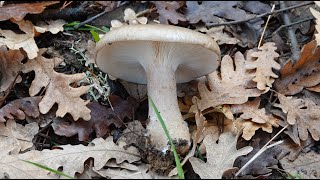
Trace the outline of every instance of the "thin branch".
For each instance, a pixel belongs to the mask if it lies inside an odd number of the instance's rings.
[[[272,35],[276,34],[277,32],[284,28],[292,26],[298,24],[308,21],[315,19],[315,17],[311,17],[309,18],[295,22],[287,25],[281,25],[277,30],[272,33]]]
[[[288,30],[288,36],[290,40],[290,47],[292,54],[291,58],[294,63],[299,59],[300,55],[300,51],[297,40],[295,33],[291,25],[287,30]],[[282,15],[282,19],[283,19],[285,25],[290,25],[291,23],[290,19],[287,13],[283,13]],[[285,2],[284,1],[280,1],[280,8],[286,8]]]
[[[241,23],[256,19],[260,18],[265,16],[272,15],[288,10],[300,7],[310,5],[315,3],[313,2],[306,2],[296,5],[285,8],[284,8],[270,12],[258,15],[254,17],[243,20],[232,21],[221,23],[215,23],[209,24],[206,26],[211,27],[226,25],[229,25]]]

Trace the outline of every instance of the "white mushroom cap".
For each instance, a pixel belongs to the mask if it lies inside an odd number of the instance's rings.
[[[96,44],[96,63],[101,70],[117,78],[136,83],[145,84],[147,81],[143,65],[147,63],[143,61],[152,61],[156,55],[158,46],[155,42],[165,43],[164,47],[168,47],[167,55],[170,56],[171,63],[177,65],[176,76],[177,83],[181,83],[190,81],[196,78],[213,72],[220,65],[220,49],[216,42],[210,37],[204,34],[185,28],[176,26],[160,24],[137,24],[120,27],[109,32]]]

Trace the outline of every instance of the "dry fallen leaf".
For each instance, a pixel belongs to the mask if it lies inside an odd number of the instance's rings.
[[[302,180],[303,179],[319,179],[320,177],[320,168],[319,170],[320,164],[320,155],[313,151],[309,151],[308,153],[300,153],[298,157],[293,161],[289,160],[288,157],[286,157],[280,160],[280,163],[283,168],[284,171],[290,173],[291,175],[295,175],[299,174]]]
[[[16,82],[20,80],[22,79],[17,77],[19,72],[22,69],[23,65],[21,62],[24,58],[23,54],[18,50],[8,50],[6,46],[1,46],[0,49],[0,93],[2,93],[6,92],[11,85],[16,81]],[[1,102],[0,100],[0,104],[1,106]],[[0,120],[1,122],[1,117]]]
[[[277,155],[281,152],[281,148],[278,146],[276,146],[269,149],[268,149],[259,156],[247,167],[242,171],[240,175],[260,175],[269,173],[273,170],[267,168],[278,164]],[[249,144],[253,147],[253,149],[248,155],[244,156],[238,157],[235,162],[235,166],[240,167],[241,167],[249,161],[265,144],[262,144],[261,139],[257,138],[258,139],[254,139],[252,143]]]
[[[48,59],[42,56],[45,50],[46,49],[42,49],[39,54],[39,56],[34,59],[28,61],[25,65],[23,71],[25,73],[32,71],[36,72],[35,73],[35,78],[32,82],[29,92],[30,96],[34,96],[39,93],[42,88],[46,86],[46,93],[42,99],[39,104],[39,109],[42,114],[46,114],[52,107],[56,102],[58,105],[58,109],[56,113],[57,117],[63,117],[66,113],[70,113],[73,117],[74,120],[78,120],[81,116],[84,120],[90,120],[90,109],[85,106],[90,101],[85,101],[79,97],[83,94],[86,93],[89,88],[88,86],[83,86],[76,88],[71,87],[70,84],[78,81],[82,79],[86,76],[84,73],[73,74],[67,75],[68,74],[59,73],[54,70],[55,61],[62,61],[58,58]]]
[[[39,110],[38,105],[42,97],[40,96],[36,96],[34,97],[30,97],[19,99],[12,101],[4,106],[0,109],[0,122],[5,122],[7,118],[8,119],[16,119],[23,120],[27,117],[25,116],[30,116],[35,118],[39,116],[40,114]]]
[[[32,59],[36,57],[39,50],[35,42],[34,37],[34,27],[33,25],[30,21],[26,20],[22,20],[20,21],[10,20],[15,23],[19,26],[20,30],[24,32],[26,34],[17,34],[10,30],[1,30],[0,28],[0,36],[4,36],[0,38],[0,46],[5,45],[10,49],[17,50],[19,50],[19,48],[23,48],[23,49],[27,54],[29,59]]]
[[[198,1],[187,1],[186,4],[187,5],[186,14],[187,19],[191,24],[195,24],[199,22],[201,20],[207,25],[211,24],[212,23],[218,23],[218,17],[227,19],[232,20],[243,20],[247,18],[246,12],[244,10],[237,8],[233,7],[235,6],[240,2],[236,1],[202,1],[200,5]]]
[[[275,58],[279,57],[279,54],[275,52],[276,48],[275,43],[271,42],[266,42],[261,48],[260,46],[260,51],[256,52],[248,52],[248,56],[246,63],[246,69],[251,70],[255,70],[254,74],[255,74],[253,81],[257,82],[257,88],[260,90],[269,90],[270,86],[271,88],[273,83],[275,78],[278,78],[278,74],[277,76],[272,70],[273,69],[278,70],[281,68],[280,64],[275,61]]]
[[[9,120],[5,123],[0,123],[0,144],[4,144],[5,143],[10,144],[14,144],[14,149],[11,149],[10,154],[13,155],[17,154],[21,151],[24,151],[33,147],[33,143],[32,141],[35,135],[36,134],[37,134],[39,130],[39,126],[35,123],[26,124],[25,126],[18,124],[13,120]]]
[[[202,27],[195,30],[198,31],[205,33],[211,37],[216,40],[216,41],[219,45],[226,44],[236,44],[240,41],[237,38],[233,37],[229,34],[223,31],[225,27],[226,26],[220,26],[216,27],[213,27],[209,29],[205,28],[207,27]]]
[[[275,107],[277,107],[281,108],[283,112],[287,115],[286,120],[292,127],[292,136],[294,136],[293,140],[297,143],[301,143],[296,141],[298,140],[296,139],[300,139],[304,141],[308,138],[309,134],[310,133],[313,139],[317,141],[319,140],[320,136],[320,122],[319,124],[320,118],[320,106],[318,106],[313,102],[310,100],[305,100],[296,98],[292,96],[287,97],[283,95],[278,93],[278,97],[280,102],[280,104],[274,104]]]
[[[186,21],[186,19],[183,15],[176,11],[182,6],[179,2],[175,1],[168,2],[164,1],[152,1],[150,2],[154,3],[157,9],[157,13],[159,14],[159,19],[160,23],[165,24],[169,24],[169,21],[174,24],[178,24],[178,20],[182,21]]]
[[[240,116],[240,118],[246,120],[251,119],[251,121],[261,124],[269,123],[273,125],[275,125],[276,120],[273,116],[269,115],[266,114],[266,112],[265,108],[263,108],[259,109],[260,101],[261,99],[258,97],[254,99],[256,100],[246,102],[246,103],[238,105],[232,105],[231,108],[232,113],[235,114],[242,113]]]
[[[204,139],[203,142],[206,147],[207,157],[207,161],[206,163],[199,159],[192,156],[189,160],[192,166],[194,171],[203,179],[221,179],[224,171],[233,167],[233,164],[237,157],[240,156],[245,155],[252,151],[253,148],[249,146],[244,147],[238,150],[236,148],[237,136],[234,136],[231,132],[220,134],[218,145],[211,135],[207,135]]]
[[[81,173],[84,171],[85,161],[90,158],[94,158],[94,170],[100,170],[106,164],[109,159],[115,158],[118,164],[126,160],[130,163],[140,160],[139,153],[137,149],[133,147],[124,148],[125,144],[123,143],[116,145],[113,141],[112,137],[105,139],[99,138],[94,139],[88,146],[80,145],[65,145],[59,146],[60,149],[49,150],[47,149],[40,151],[33,150],[25,153],[14,156],[6,155],[0,151],[1,156],[0,163],[0,176],[2,179],[5,175],[9,178],[46,178],[52,177],[52,173],[48,173],[48,171],[33,165],[26,163],[20,160],[26,160],[41,164],[56,170],[61,167],[63,168],[63,173],[74,176],[76,172]]]
[[[208,89],[203,81],[199,82],[198,88],[201,99],[198,101],[199,105],[199,109],[202,111],[210,107],[214,107],[219,105],[228,104],[242,104],[246,102],[249,97],[257,97],[264,93],[252,85],[252,81],[253,75],[246,71],[245,66],[245,60],[243,55],[239,52],[237,52],[234,58],[234,62],[229,55],[224,56],[221,62],[221,78],[216,70],[207,77],[209,86],[211,90]],[[195,108],[191,107],[189,111],[191,111]],[[234,68],[233,62],[236,66]]]
[[[57,34],[59,32],[64,30],[63,25],[67,23],[65,20],[59,19],[57,20],[49,20],[45,22],[43,21],[38,22],[35,27],[35,30],[40,33],[43,33],[48,31],[52,33],[53,34]]]
[[[320,81],[319,70],[320,72],[320,64],[318,63],[320,55],[320,48],[318,48],[315,40],[304,45],[303,49],[301,50],[301,54],[299,59],[294,65],[291,60],[286,63],[283,67],[280,72],[281,74],[280,78],[276,80],[274,84],[277,91],[278,92],[285,95],[293,95],[298,93],[302,91],[305,86],[310,90],[319,85]],[[320,91],[320,89],[317,90]]]
[[[316,35],[315,33],[315,37],[317,42],[318,47],[320,44],[320,33],[319,35],[320,31],[320,12],[316,10],[311,7],[310,6],[310,10],[312,14],[316,19],[316,25],[315,27],[318,33]],[[320,2],[316,1],[314,1],[317,6],[320,6]]]
[[[69,123],[63,120],[55,119],[52,125],[55,133],[61,136],[65,136],[70,137],[74,135],[78,134],[78,138],[80,141],[84,141],[88,140],[91,133],[96,132],[96,137],[103,137],[108,131],[108,127],[112,124],[119,128],[123,125],[123,121],[125,117],[132,119],[134,110],[137,106],[137,102],[136,102],[131,98],[127,99],[129,100],[124,100],[117,96],[114,96],[113,99],[116,99],[114,103],[112,103],[113,109],[104,107],[99,103],[95,101],[90,103],[86,105],[91,111],[91,117],[90,121],[85,121],[81,119],[77,121],[73,121]],[[110,97],[114,95],[110,95],[109,99]]]
[[[133,10],[130,8],[126,8],[124,12],[124,17],[125,23],[126,21],[129,25],[134,24],[147,24],[148,19],[145,17],[137,17],[137,15],[134,10]]]
[[[9,19],[12,18],[17,21],[18,21],[22,20],[25,16],[27,14],[39,14],[48,6],[59,3],[59,1],[42,1],[44,2],[29,3],[11,4],[0,7],[0,21],[4,21]]]

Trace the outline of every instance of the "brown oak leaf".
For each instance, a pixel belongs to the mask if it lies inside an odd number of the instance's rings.
[[[252,79],[254,75],[245,70],[245,58],[240,52],[236,52],[233,62],[232,58],[228,55],[224,56],[221,62],[221,78],[217,71],[210,74],[207,77],[210,90],[206,87],[205,82],[200,81],[198,85],[199,93],[201,98],[198,102],[199,109],[202,111],[210,107],[215,107],[219,105],[228,104],[242,104],[246,102],[249,97],[257,97],[264,93],[263,91],[257,89],[253,84]],[[190,109],[190,111],[196,110],[193,106]]]
[[[78,81],[82,79],[86,76],[84,73],[72,74],[68,74],[59,73],[54,70],[55,61],[61,61],[61,58],[48,59],[42,56],[45,50],[46,49],[41,49],[38,57],[34,59],[30,60],[26,63],[22,72],[26,73],[31,71],[35,71],[35,78],[32,82],[29,92],[30,96],[35,96],[44,87],[46,87],[46,92],[39,104],[39,109],[42,114],[46,114],[52,107],[56,103],[58,104],[58,108],[55,114],[59,117],[63,117],[66,113],[70,113],[74,120],[78,120],[81,116],[84,120],[90,120],[90,109],[85,106],[90,102],[82,99],[79,97],[83,94],[86,93],[89,88],[88,86],[83,86],[76,88],[71,87],[70,84]]]
[[[248,56],[246,63],[246,68],[250,70],[254,69],[255,71],[255,76],[253,80],[253,81],[257,82],[257,88],[260,90],[266,90],[272,87],[272,83],[274,82],[275,78],[278,78],[278,74],[277,76],[272,70],[273,69],[278,70],[281,68],[280,64],[275,61],[275,58],[279,57],[279,54],[275,52],[276,48],[275,43],[271,42],[267,42],[262,47],[261,46],[259,51],[255,52],[248,52]]]
[[[35,118],[39,116],[40,114],[39,110],[38,105],[42,97],[43,96],[35,96],[33,97],[28,97],[12,101],[4,106],[0,109],[0,122],[5,122],[7,118],[8,119],[16,119],[23,120],[27,117],[26,116],[34,117]]]
[[[300,99],[290,96],[287,97],[279,93],[278,92],[278,97],[281,104],[274,104],[275,107],[280,107],[286,115],[286,121],[291,125],[288,129],[289,131],[291,127],[291,135],[294,137],[290,137],[297,143],[301,143],[296,140],[300,139],[303,141],[307,140],[308,136],[308,131],[314,140],[318,141],[320,137],[320,122],[319,124],[320,118],[320,106],[316,105],[313,101]]]
[[[21,62],[24,58],[23,54],[18,50],[11,50],[4,46],[1,46],[0,49],[0,94],[2,93],[7,94],[5,93],[8,89],[15,81],[18,82],[22,79],[17,77],[19,72],[22,69],[23,65]],[[1,102],[0,100],[0,104],[1,106]],[[17,80],[15,79],[18,78]]]
[[[317,91],[319,87],[320,79],[320,66],[319,61],[320,53],[320,49],[317,45],[316,39],[304,45],[299,59],[294,65],[291,60],[286,63],[283,67],[280,72],[281,78],[277,79],[274,84],[277,91],[278,92],[285,95],[293,95],[298,93],[302,91],[304,87],[308,88],[309,90],[313,90]]]
[[[128,100],[124,100],[117,96],[110,95],[109,97],[113,107],[113,111],[111,108],[108,108],[95,101],[90,103],[86,105],[91,111],[91,117],[90,121],[85,121],[81,119],[77,121],[71,121],[71,124],[63,120],[58,119],[54,120],[52,126],[56,134],[64,136],[70,137],[77,134],[80,141],[87,141],[91,133],[95,131],[97,137],[102,137],[108,132],[108,128],[112,123],[117,127],[121,127],[123,124],[122,120],[126,117],[131,118],[133,117],[133,112],[137,106],[137,102],[132,98],[128,98]]]
[[[39,14],[48,6],[59,3],[59,1],[44,1],[42,2],[32,3],[28,3],[12,4],[6,5],[2,7],[0,7],[0,21],[4,21],[9,19],[12,18],[18,21],[22,20],[25,16],[27,14]]]
[[[260,102],[260,98],[258,97],[254,99],[256,100],[246,102],[246,103],[238,105],[233,105],[231,106],[231,110],[233,114],[242,113],[240,116],[240,118],[246,120],[251,119],[253,122],[261,124],[268,123],[272,123],[270,124],[275,125],[277,120],[271,115],[267,115],[266,112],[265,108],[263,108],[259,109]]]
[[[157,8],[157,12],[159,13],[159,19],[160,23],[166,24],[170,24],[167,22],[169,21],[174,24],[178,24],[178,20],[182,21],[186,21],[186,18],[181,14],[176,11],[182,6],[179,2],[175,1],[170,2],[160,1],[152,1],[152,3],[154,3]]]

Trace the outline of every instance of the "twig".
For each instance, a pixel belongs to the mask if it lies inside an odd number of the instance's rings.
[[[106,14],[108,11],[104,10],[104,11],[86,20],[75,26],[73,27],[76,29],[77,29],[90,22]]]
[[[311,17],[309,18],[295,22],[287,25],[281,25],[277,30],[272,33],[272,35],[276,34],[277,32],[284,28],[292,26],[298,24],[302,23],[306,21],[309,21],[315,19],[315,17]]]
[[[260,40],[258,44],[258,49],[260,49],[260,46],[263,39],[266,28],[271,17],[271,15],[269,15],[263,30]],[[274,3],[271,10],[272,13],[274,11],[275,5]]]
[[[290,46],[292,54],[291,58],[294,63],[297,61],[300,56],[300,48],[299,50],[297,39],[294,31],[293,30],[292,26],[291,25],[288,29],[288,36],[290,40]],[[283,22],[284,20],[285,25],[290,25],[291,23],[290,19],[287,13],[283,13],[282,16]],[[280,8],[286,8],[285,2],[284,1],[280,1]]]
[[[270,12],[258,15],[254,17],[243,20],[232,21],[221,23],[215,23],[209,24],[206,26],[211,27],[226,25],[229,25],[241,23],[256,19],[260,18],[265,16],[272,15],[288,10],[304,6],[309,5],[315,3],[313,2],[306,2],[296,5],[285,8],[284,8]]]

